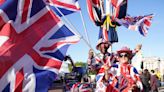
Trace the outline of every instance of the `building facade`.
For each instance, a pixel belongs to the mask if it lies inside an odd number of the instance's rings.
[[[164,58],[154,57],[144,57],[143,60],[143,69],[148,69],[149,71],[154,70],[159,73],[162,81],[164,81]]]

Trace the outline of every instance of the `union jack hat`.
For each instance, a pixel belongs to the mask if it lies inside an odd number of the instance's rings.
[[[98,48],[102,43],[106,43],[110,45],[112,44],[110,42],[105,40],[105,39],[100,38],[97,43],[96,48],[97,50]]]

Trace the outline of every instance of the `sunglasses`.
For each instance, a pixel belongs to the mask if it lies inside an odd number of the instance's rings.
[[[125,57],[129,57],[129,54],[119,54],[119,57],[122,57],[120,58]]]

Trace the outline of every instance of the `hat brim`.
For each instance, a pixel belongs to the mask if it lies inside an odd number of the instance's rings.
[[[131,49],[130,51],[128,50],[121,50],[116,52],[119,54],[121,53],[125,53],[123,52],[127,53],[131,55],[132,53]]]
[[[117,54],[123,53],[127,53],[131,56],[128,57],[131,59],[133,55],[132,56],[132,51],[130,50],[121,50],[117,51]]]
[[[96,49],[98,50],[100,45],[103,43],[100,43],[96,45]]]
[[[100,45],[103,44],[108,43],[110,47],[111,43],[108,41],[104,42],[102,42],[96,45],[96,49],[98,50]]]

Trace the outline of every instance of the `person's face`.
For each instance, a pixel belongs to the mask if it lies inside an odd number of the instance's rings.
[[[120,53],[119,56],[119,60],[121,64],[128,63],[129,59],[129,54],[127,53]]]
[[[106,53],[109,47],[109,44],[107,43],[101,43],[99,47],[100,52],[104,54]]]
[[[89,54],[93,54],[93,50],[91,48],[89,51]]]
[[[94,55],[93,51],[91,49],[89,52],[89,57],[93,57]]]
[[[148,72],[144,70],[144,72],[142,73],[146,74]]]

